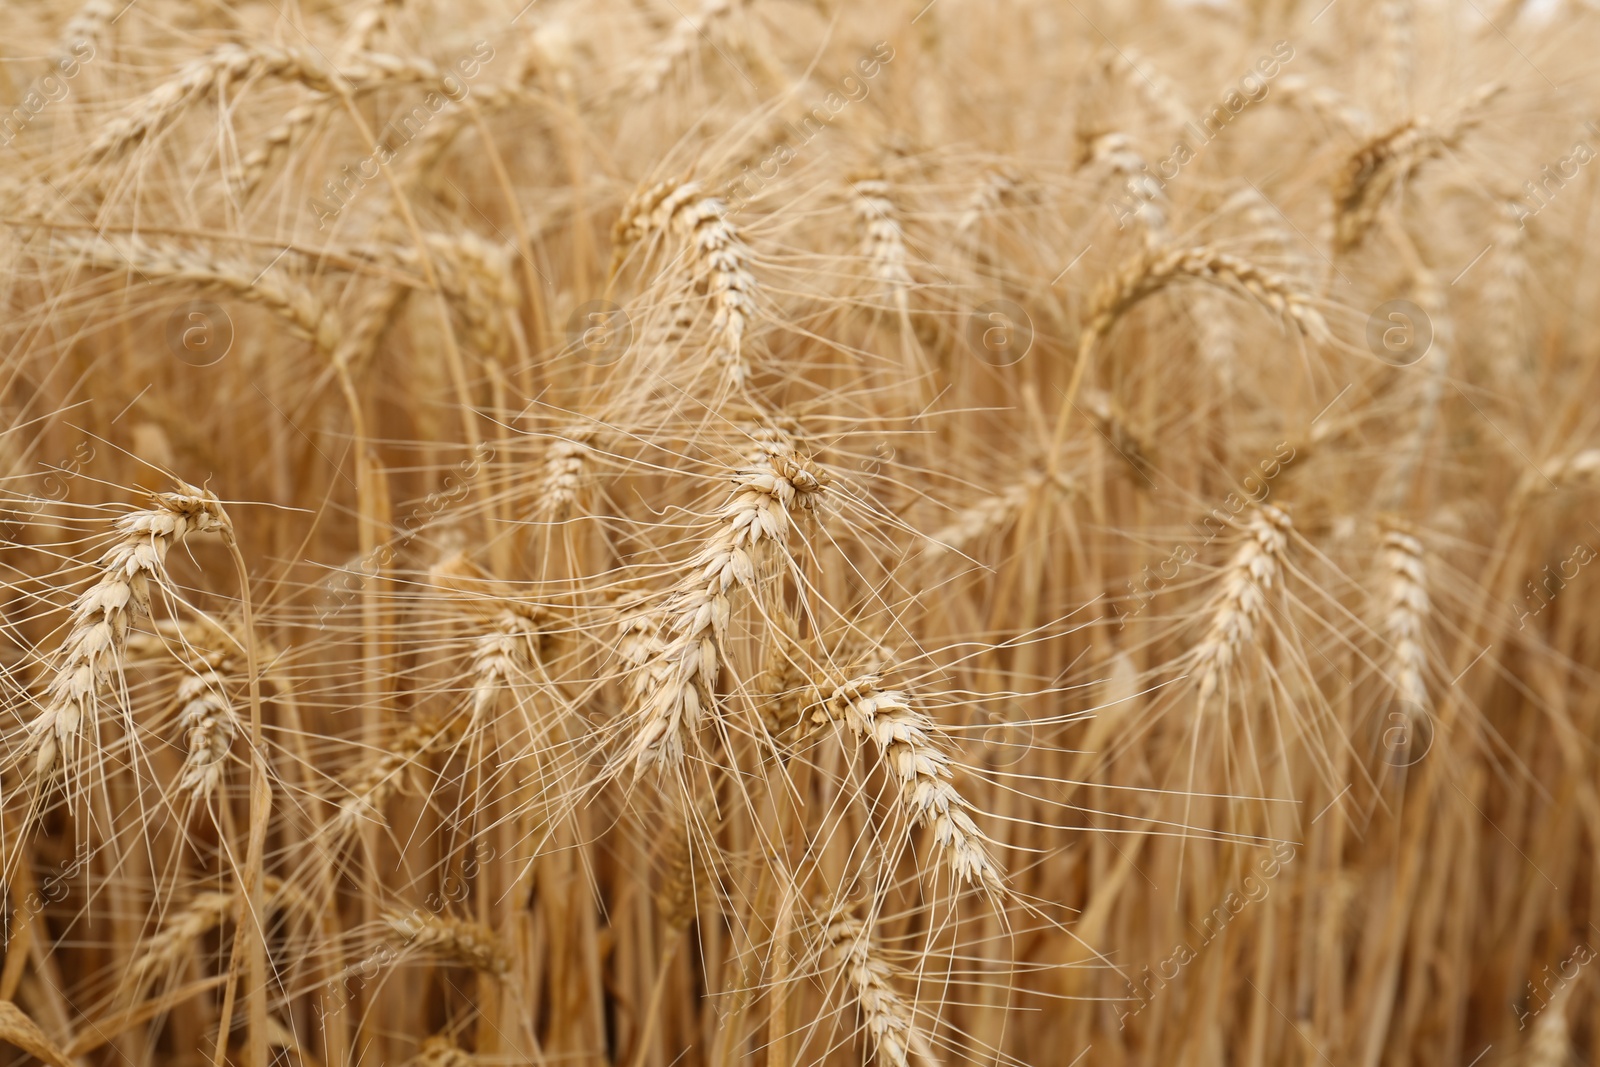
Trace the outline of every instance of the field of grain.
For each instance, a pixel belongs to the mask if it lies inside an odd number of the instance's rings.
[[[1600,791],[1600,361],[1599,8],[1572,0],[88,0],[6,0],[0,11],[0,550],[0,1063],[80,1067],[569,1065],[573,1067],[1577,1065],[1600,1056]]]

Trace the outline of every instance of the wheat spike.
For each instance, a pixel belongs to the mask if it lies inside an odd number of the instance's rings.
[[[1505,88],[1494,82],[1478,90],[1458,111],[1438,123],[1426,116],[1414,117],[1363,143],[1350,158],[1334,189],[1338,249],[1345,250],[1356,247],[1371,227],[1387,195],[1394,185],[1414,173],[1420,166],[1458,144],[1464,134],[1482,120],[1484,107]]]
[[[459,733],[460,725],[455,718],[437,718],[409,724],[403,729],[386,750],[361,764],[345,775],[343,786],[345,794],[328,826],[337,838],[353,831],[364,817],[381,817],[383,806],[399,788],[406,773],[440,744]]]
[[[156,975],[173,971],[188,954],[196,941],[211,930],[219,928],[237,913],[241,895],[235,890],[220,891],[208,890],[196,894],[180,909],[169,916],[158,933],[147,939],[133,959],[129,969],[129,981],[138,989]],[[287,905],[305,916],[314,916],[315,910],[310,901],[291,884],[269,875],[264,881],[265,899],[269,906]]]
[[[33,1056],[51,1067],[73,1067],[73,1062],[57,1044],[51,1040],[32,1018],[11,1001],[0,1001],[0,1039]]]
[[[903,230],[898,220],[887,181],[875,178],[858,181],[853,186],[855,214],[863,232],[862,251],[874,278],[884,285],[902,312],[906,306],[906,290],[914,284],[906,265],[907,258]]]
[[[1323,342],[1331,339],[1325,320],[1312,304],[1310,296],[1290,279],[1235,256],[1204,246],[1184,249],[1153,250],[1130,261],[1098,286],[1079,347],[1092,349],[1133,306],[1180,280],[1189,279],[1242,290],[1287,320],[1308,337]]]
[[[620,216],[614,228],[613,271],[631,245],[650,236],[670,232],[679,237],[688,252],[687,280],[693,287],[703,287],[713,313],[710,328],[712,355],[732,384],[742,386],[748,379],[749,369],[744,356],[744,337],[756,314],[756,282],[748,268],[751,258],[750,250],[728,216],[726,203],[717,197],[703,195],[698,183],[669,180],[655,184],[636,195]]]
[[[541,633],[539,613],[520,605],[504,607],[497,615],[491,631],[476,638],[472,655],[472,685],[470,699],[472,722],[480,725],[486,720],[500,694],[525,680],[536,663],[538,646]]]
[[[240,82],[261,78],[289,79],[326,94],[354,93],[401,84],[423,84],[449,95],[446,75],[430,60],[376,53],[342,57],[337,70],[314,48],[252,42],[247,45],[229,43],[194,61],[107,125],[87,149],[90,161],[97,161],[148,139],[169,124],[184,107],[209,91],[220,95]]]
[[[1258,505],[1244,526],[1244,537],[1226,568],[1221,590],[1215,597],[1206,634],[1189,654],[1190,673],[1200,675],[1197,705],[1204,709],[1241,651],[1251,640],[1267,605],[1266,597],[1280,577],[1292,527],[1287,514],[1271,504]]]
[[[1131,138],[1119,131],[1098,136],[1090,146],[1090,165],[1102,171],[1120,183],[1128,199],[1136,205],[1132,213],[1142,227],[1146,247],[1152,250],[1163,246],[1169,238],[1168,223],[1171,207],[1163,186],[1149,171],[1148,165],[1136,149]]]
[[[115,523],[117,539],[97,561],[98,579],[73,604],[68,635],[63,643],[38,716],[30,725],[25,751],[33,757],[33,775],[41,781],[76,759],[78,738],[96,714],[100,690],[121,670],[123,653],[131,621],[150,612],[150,585],[165,583],[165,560],[170,548],[190,534],[228,530],[230,525],[215,495],[185,485],[178,492],[154,494],[151,508],[125,515]]]
[[[1426,628],[1430,607],[1422,543],[1417,538],[1399,529],[1392,529],[1384,534],[1382,554],[1385,575],[1385,635],[1391,648],[1391,669],[1397,694],[1408,705],[1426,712],[1430,709],[1426,678]]]
[[[477,1057],[462,1049],[448,1035],[436,1034],[423,1039],[419,1047],[419,1054],[410,1062],[416,1067],[470,1067],[479,1062]]]
[[[276,275],[242,263],[176,246],[158,246],[136,237],[56,235],[51,244],[61,253],[73,255],[99,270],[133,272],[166,282],[192,284],[204,290],[220,291],[261,305],[280,315],[302,335],[314,341],[320,350],[331,357],[341,351],[339,322],[311,290]]]
[[[676,16],[667,35],[639,65],[632,86],[633,94],[638,98],[650,97],[658,92],[676,67],[706,40],[708,31],[714,24],[730,15],[743,0],[702,0],[697,8],[686,14],[674,9]]]
[[[768,548],[784,552],[793,514],[816,509],[828,478],[790,445],[768,441],[757,446],[745,467],[733,472],[734,491],[720,512],[717,528],[687,564],[688,576],[680,582],[661,607],[660,646],[651,652],[634,691],[643,695],[637,714],[639,725],[627,748],[627,758],[640,771],[653,764],[675,765],[683,756],[685,739],[695,733],[703,712],[714,709],[719,645],[725,640],[732,614],[731,592],[737,587],[752,593],[760,575],[760,558]]]
[[[225,768],[225,759],[240,728],[232,704],[228,701],[221,676],[215,670],[184,678],[177,691],[177,700],[180,708],[178,721],[185,734],[188,749],[185,764],[178,782],[178,788],[189,793],[192,798],[202,802],[208,799],[221,779]]]
[[[858,1006],[865,1031],[880,1067],[909,1067],[915,1057],[924,1064],[936,1064],[929,1043],[918,1027],[912,1005],[895,989],[898,970],[881,956],[870,929],[862,920],[841,913],[822,924],[822,943],[825,956],[838,973]]]
[[[509,975],[513,962],[499,938],[482,924],[429,913],[418,908],[408,912],[392,911],[385,914],[382,921],[389,931],[403,941],[407,947],[437,958],[497,976]]]
[[[1078,488],[1069,477],[1058,472],[1033,471],[1021,480],[998,493],[984,498],[959,512],[953,520],[930,535],[925,549],[929,556],[936,556],[951,551],[961,551],[1011,522],[1042,489],[1053,487],[1065,496],[1072,496]]]
[[[885,771],[899,784],[899,800],[913,826],[932,825],[932,835],[957,883],[980,886],[986,893],[1004,894],[1001,872],[989,855],[983,835],[970,814],[973,809],[952,784],[951,759],[936,742],[937,728],[931,717],[914,707],[904,692],[880,689],[878,677],[868,674],[834,687],[820,709],[812,713],[813,725],[820,725],[831,719],[844,724],[861,739],[873,742]]]

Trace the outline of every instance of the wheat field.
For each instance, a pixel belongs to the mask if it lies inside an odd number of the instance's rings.
[[[1600,567],[1599,187],[1600,8],[1573,0],[884,0],[7,0],[0,12],[0,693],[1,1063],[67,1065],[790,1067],[817,1065],[1571,1065],[1597,1062],[1600,988],[1586,966],[1600,937]]]

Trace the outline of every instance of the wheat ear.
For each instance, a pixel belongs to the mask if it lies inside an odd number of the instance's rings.
[[[534,503],[535,514],[549,521],[559,521],[568,517],[579,503],[593,455],[593,430],[577,425],[551,441],[548,448]]]
[[[196,893],[181,909],[171,915],[158,933],[145,941],[141,951],[134,957],[129,969],[129,978],[137,988],[156,974],[168,970],[180,962],[199,938],[238,914],[240,893],[236,890],[214,891]],[[315,915],[312,904],[291,885],[276,877],[268,876],[263,883],[266,902],[273,905],[281,903],[291,905],[306,916]]]
[[[42,713],[31,723],[25,751],[33,757],[33,774],[41,781],[53,773],[63,760],[69,764],[75,760],[77,743],[87,721],[93,721],[100,689],[120,672],[129,626],[136,617],[150,614],[150,582],[165,582],[165,560],[170,548],[191,533],[228,530],[228,520],[215,496],[186,484],[178,492],[154,494],[151,508],[123,516],[115,524],[117,539],[98,560],[99,579],[73,603],[68,634],[44,697]]]
[[[66,24],[63,28],[55,55],[59,61],[75,55],[73,48],[82,43],[86,43],[93,47],[97,44],[114,18],[121,13],[123,6],[111,0],[88,0]]]
[[[1391,667],[1397,694],[1407,705],[1425,712],[1430,708],[1426,679],[1426,628],[1430,607],[1422,542],[1400,529],[1391,529],[1384,534],[1382,552],[1385,581],[1384,600],[1385,606],[1384,631],[1391,648]]]
[[[936,741],[937,728],[932,717],[914,707],[905,692],[881,689],[876,675],[865,675],[836,686],[812,717],[813,725],[822,725],[830,719],[842,723],[861,739],[872,741],[884,769],[899,785],[899,800],[913,826],[932,825],[933,837],[957,882],[980,887],[991,894],[1004,894],[1001,872],[988,853],[984,837],[970,814],[974,809],[952,784],[951,758]]]
[[[1281,104],[1291,107],[1302,106],[1310,110],[1330,125],[1356,137],[1367,137],[1371,128],[1371,119],[1337,90],[1330,86],[1313,84],[1301,75],[1286,75],[1279,79],[1275,87],[1277,98]]]
[[[1193,114],[1181,91],[1175,82],[1164,74],[1150,58],[1124,44],[1100,54],[1100,61],[1107,76],[1119,76],[1150,109],[1169,123],[1173,131],[1181,131],[1192,122]]]
[[[688,573],[661,606],[662,623],[652,636],[653,646],[633,683],[635,694],[642,698],[637,713],[639,724],[625,755],[640,772],[652,764],[675,765],[683,756],[685,739],[696,731],[703,711],[714,710],[719,651],[731,623],[733,589],[755,590],[761,569],[760,559],[766,549],[785,551],[793,513],[815,510],[827,483],[827,476],[776,434],[756,447],[745,467],[733,472],[734,491],[721,509],[716,529],[687,564]]]
[[[926,552],[931,557],[950,551],[959,551],[1000,529],[1015,518],[1041,489],[1052,486],[1068,497],[1077,491],[1077,485],[1064,474],[1041,471],[1035,471],[995,495],[986,497],[957,513],[953,520],[934,532],[927,543]]]
[[[345,795],[328,826],[337,839],[354,830],[363,817],[380,817],[384,804],[397,790],[405,773],[444,741],[456,735],[461,725],[454,717],[442,717],[409,724],[391,743],[388,749],[353,769],[344,778]]]
[[[906,310],[907,302],[906,290],[914,284],[906,265],[907,255],[903,231],[886,181],[875,178],[855,182],[853,186],[853,207],[862,232],[862,252],[875,280],[883,284],[901,311]]]
[[[632,244],[657,233],[672,232],[684,243],[688,256],[688,281],[693,288],[703,288],[714,313],[710,327],[712,354],[732,384],[744,385],[750,373],[743,354],[744,336],[755,316],[757,284],[748,268],[751,252],[730,218],[724,200],[703,194],[699,183],[667,181],[649,187],[631,201],[615,225],[613,271]]]
[[[899,970],[883,958],[867,923],[848,915],[838,915],[823,922],[821,936],[823,953],[840,977],[858,1006],[865,1030],[880,1067],[910,1067],[913,1055],[926,1064],[936,1064],[928,1041],[917,1026],[913,1007],[895,988]]]
[[[1325,320],[1313,305],[1308,292],[1288,278],[1237,257],[1205,246],[1151,251],[1128,262],[1123,268],[1103,281],[1096,291],[1079,349],[1092,347],[1107,335],[1119,319],[1138,303],[1182,280],[1200,281],[1220,287],[1241,289],[1295,326],[1300,332],[1320,342],[1331,339]]]
[[[1266,596],[1280,577],[1292,526],[1286,513],[1273,505],[1259,504],[1244,527],[1244,537],[1226,568],[1221,589],[1213,601],[1208,629],[1201,641],[1189,652],[1190,673],[1200,675],[1197,705],[1204,709],[1241,651],[1250,642],[1267,605]]]
[[[707,31],[718,21],[729,15],[737,6],[735,0],[702,0],[698,8],[688,15],[674,9],[676,16],[671,28],[665,37],[638,66],[632,87],[634,95],[642,99],[657,93],[675,68],[707,39]]]
[[[415,1067],[472,1067],[480,1061],[474,1055],[462,1049],[449,1037],[443,1034],[435,1034],[423,1039],[420,1045],[418,1055],[410,1062]]]
[[[215,258],[187,248],[153,245],[138,237],[57,235],[51,243],[57,250],[79,257],[97,270],[133,272],[166,282],[192,284],[204,290],[221,291],[264,306],[278,314],[330,356],[341,350],[339,322],[310,289],[249,265],[224,258]]]
[[[1136,204],[1133,214],[1143,228],[1143,235],[1146,246],[1153,249],[1165,244],[1169,235],[1167,221],[1171,207],[1162,184],[1150,174],[1148,164],[1134,147],[1134,142],[1125,134],[1114,132],[1098,136],[1090,146],[1090,163],[1092,167],[1119,181],[1124,191]]]
[[[239,731],[239,723],[233,706],[226,696],[222,677],[214,670],[207,670],[199,674],[185,678],[178,688],[177,699],[180,708],[178,720],[187,740],[187,755],[177,786],[195,800],[203,803],[209,798],[222,777],[226,758]]]
[[[528,677],[536,662],[541,633],[539,614],[526,606],[512,604],[498,612],[491,630],[475,639],[472,657],[472,678],[470,700],[472,723],[479,727],[486,721],[501,693],[511,689]]]
[[[1505,89],[1502,84],[1493,83],[1480,88],[1454,115],[1438,123],[1425,116],[1414,117],[1364,142],[1349,159],[1334,188],[1337,248],[1345,251],[1358,245],[1377,217],[1379,208],[1395,183],[1416,171],[1422,164],[1455,146],[1465,133],[1481,121],[1486,104]]]
[[[445,961],[497,976],[504,976],[510,973],[514,962],[505,947],[490,929],[478,923],[430,913],[419,908],[408,912],[390,911],[383,916],[383,923],[388,930],[402,940],[407,947]]]
[[[994,169],[986,172],[982,181],[967,200],[963,210],[957,221],[956,232],[965,237],[972,235],[984,219],[1018,196],[1022,181],[1015,172],[1008,169]]]
[[[424,84],[448,94],[450,85],[444,72],[428,59],[371,52],[342,58],[336,71],[316,48],[286,47],[256,41],[247,45],[230,43],[193,62],[168,81],[161,84],[103,128],[87,152],[94,162],[149,138],[170,123],[184,107],[207,92],[222,93],[240,82],[267,77],[296,82],[326,94],[344,94],[402,84]]]

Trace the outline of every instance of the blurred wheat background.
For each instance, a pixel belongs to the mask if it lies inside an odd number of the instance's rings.
[[[1191,1065],[1581,1065],[1596,1052],[1600,699],[1598,193],[1600,10],[1569,0],[1117,0],[588,0],[8,0],[0,14],[0,611],[1,1062],[70,1065]]]

